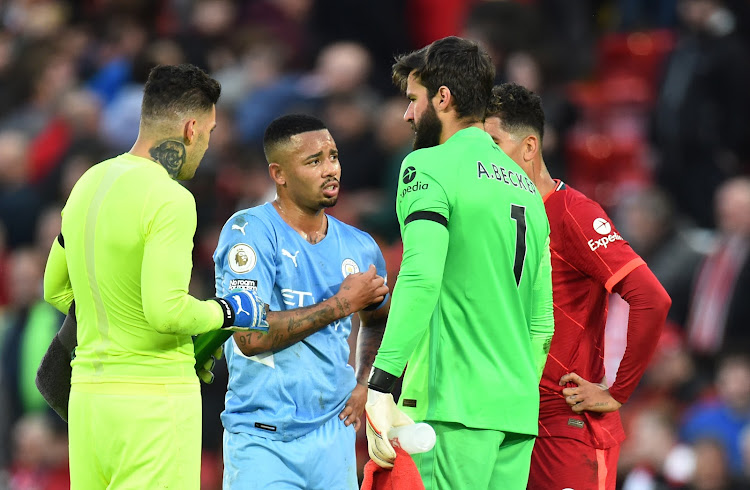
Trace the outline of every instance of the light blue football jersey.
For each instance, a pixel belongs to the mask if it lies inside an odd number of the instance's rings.
[[[379,248],[370,235],[328,215],[328,233],[319,243],[312,245],[283,220],[270,202],[234,214],[223,227],[214,256],[217,297],[238,289],[251,289],[275,311],[287,310],[319,303],[333,296],[347,274],[366,271],[373,263],[379,275],[385,277],[385,261]],[[224,427],[231,432],[244,432],[272,439],[289,441],[306,434],[340,413],[356,384],[354,370],[348,363],[350,350],[347,340],[351,330],[351,315],[332,324],[281,351],[248,357],[241,352],[232,337],[224,346],[229,372],[228,388],[221,417]]]

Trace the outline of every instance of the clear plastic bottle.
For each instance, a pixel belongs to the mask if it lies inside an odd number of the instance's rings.
[[[418,423],[392,428],[388,433],[389,440],[394,447],[399,447],[410,454],[422,453],[432,449],[436,441],[436,435],[434,430],[428,423]]]

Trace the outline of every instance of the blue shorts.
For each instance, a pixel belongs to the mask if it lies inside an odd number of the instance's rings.
[[[358,490],[357,468],[355,448],[356,432],[353,425],[347,426],[336,415],[320,427],[297,439],[285,442],[242,433],[232,433],[224,430],[223,451],[224,465],[223,490],[280,489]]]

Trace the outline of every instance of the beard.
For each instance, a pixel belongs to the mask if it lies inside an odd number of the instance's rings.
[[[335,206],[337,202],[338,198],[338,196],[337,196],[330,198],[325,198],[322,202],[321,200],[320,204],[322,208],[329,208]]]
[[[437,115],[435,108],[432,104],[428,104],[428,108],[420,120],[415,126],[415,138],[413,148],[415,150],[432,147],[439,145],[443,126]]]

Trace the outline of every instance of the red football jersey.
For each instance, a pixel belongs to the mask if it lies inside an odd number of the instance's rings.
[[[576,414],[565,401],[559,381],[564,374],[575,372],[585,379],[595,383],[601,382],[605,374],[604,363],[604,332],[606,320],[608,296],[616,284],[635,268],[645,263],[620,235],[603,209],[595,202],[560,181],[556,181],[558,185],[544,199],[551,230],[550,235],[555,331],[540,386],[540,399],[539,437],[553,436],[575,438],[593,447],[605,449],[620,443],[625,436],[618,412],[602,414],[590,412]]]

